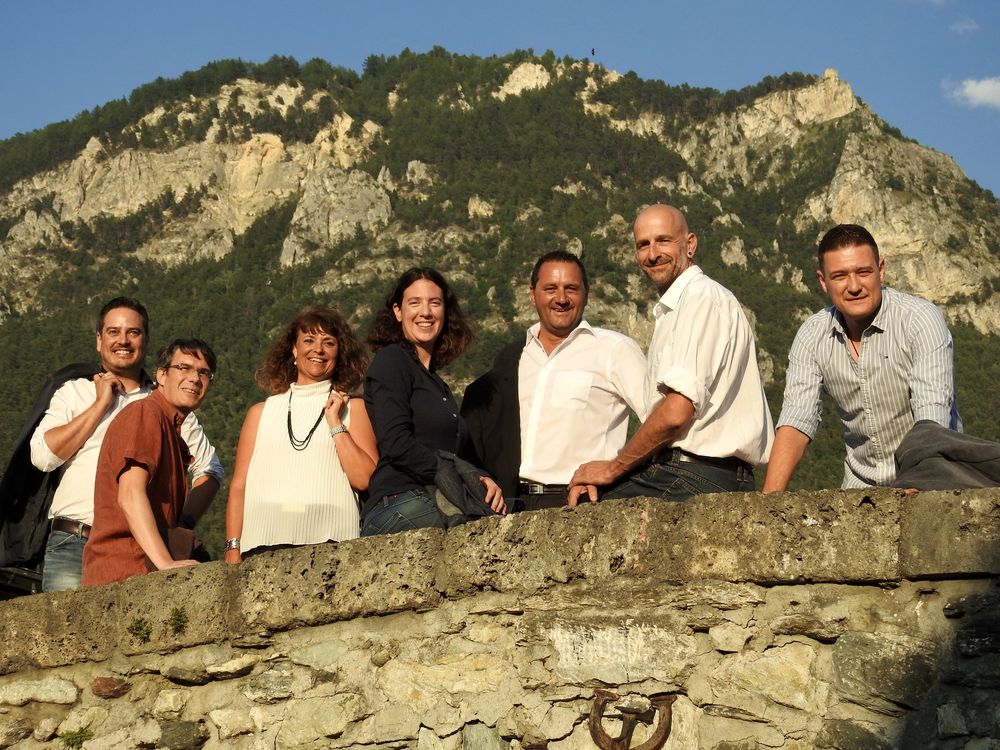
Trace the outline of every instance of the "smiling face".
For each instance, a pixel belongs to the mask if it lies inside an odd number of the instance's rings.
[[[315,331],[309,331],[299,330],[291,352],[295,361],[297,370],[296,383],[300,385],[322,382],[331,378],[336,368],[339,349],[337,338],[318,327]]]
[[[653,205],[641,212],[635,221],[634,230],[637,262],[662,295],[679,276],[693,264],[693,258],[697,248],[697,237],[689,231],[683,214],[675,208],[664,205]]]
[[[173,353],[169,366],[156,370],[156,378],[159,388],[165,399],[182,413],[186,414],[198,408],[206,395],[211,378],[211,367],[200,352],[190,354],[178,349]]]
[[[422,361],[426,358],[425,366],[428,366],[435,343],[443,330],[445,315],[445,305],[444,294],[441,288],[430,280],[421,278],[415,281],[403,291],[401,303],[392,307],[397,320],[401,325],[404,338],[414,345]]]
[[[559,261],[547,261],[540,267],[535,285],[530,291],[530,298],[538,313],[540,324],[540,337],[558,341],[566,338],[581,322],[587,301],[587,292],[580,269],[575,263]]]
[[[96,349],[100,356],[102,365],[106,371],[121,377],[137,380],[146,354],[147,338],[142,319],[139,313],[129,308],[121,307],[111,309],[104,317],[101,328],[96,337]]]
[[[827,251],[823,254],[822,265],[817,274],[821,286],[848,324],[852,334],[860,334],[874,318],[881,304],[881,285],[884,279],[884,259],[877,259],[874,250],[867,245],[850,245]]]

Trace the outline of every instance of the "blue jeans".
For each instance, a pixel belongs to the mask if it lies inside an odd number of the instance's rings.
[[[601,499],[617,499],[635,497],[655,497],[671,501],[684,501],[696,495],[723,492],[751,492],[755,490],[754,472],[748,466],[724,467],[697,461],[683,461],[672,458],[662,463],[654,462],[642,471],[627,478],[604,495]]]
[[[388,534],[423,528],[445,528],[445,522],[434,500],[424,488],[404,491],[391,499],[383,499],[376,504],[363,520],[361,537],[384,534]]]
[[[53,529],[49,534],[46,545],[42,575],[42,592],[76,589],[80,587],[81,583],[83,553],[86,540],[76,534],[71,534]]]

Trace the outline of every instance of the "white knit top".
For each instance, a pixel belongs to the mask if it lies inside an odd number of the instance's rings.
[[[311,544],[359,537],[360,524],[357,498],[341,465],[325,419],[321,419],[307,446],[301,451],[294,450],[288,435],[289,392],[267,398],[263,407],[246,481],[241,549],[246,552],[260,546]],[[330,391],[330,382],[290,387],[292,432],[298,441],[304,440],[322,412]],[[343,420],[345,427],[351,425],[348,405]]]

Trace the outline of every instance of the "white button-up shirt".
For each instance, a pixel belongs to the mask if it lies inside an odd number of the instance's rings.
[[[538,336],[539,322],[527,331],[527,341],[519,362],[518,385],[521,431],[521,478],[546,484],[567,484],[578,466],[588,461],[612,459],[626,442],[630,410],[645,419],[644,386],[646,363],[640,346],[630,338],[614,331],[593,327],[582,321],[548,356]]]
[[[698,266],[691,266],[676,279],[654,307],[655,328],[648,353],[647,414],[663,399],[663,387],[675,391],[689,399],[694,406],[694,420],[686,434],[672,444],[676,448],[701,456],[719,458],[736,457],[756,466],[768,460],[774,437],[774,430],[758,367],[754,337],[749,322],[738,301],[730,291],[706,276]]]

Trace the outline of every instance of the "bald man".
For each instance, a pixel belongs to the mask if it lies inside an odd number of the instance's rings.
[[[752,330],[739,303],[731,292],[706,276],[694,261],[698,243],[683,214],[672,206],[656,204],[640,212],[634,224],[637,262],[661,295],[653,310],[655,328],[647,356],[646,420],[613,460],[587,462],[579,467],[570,481],[569,504],[574,506],[583,495],[596,502],[599,488],[609,488],[603,499],[648,496],[680,501],[702,493],[755,490],[753,469],[767,461],[775,433],[763,390]]]

